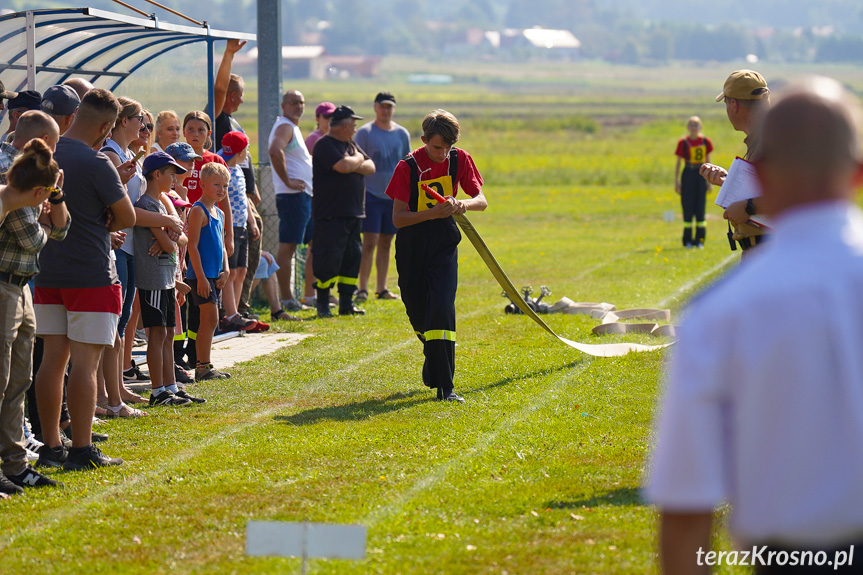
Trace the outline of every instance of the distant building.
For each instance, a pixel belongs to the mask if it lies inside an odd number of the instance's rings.
[[[523,29],[506,29],[502,31],[492,30],[488,31],[472,28],[466,29],[463,41],[465,45],[476,48],[485,48],[490,54],[548,57],[546,56],[569,58],[576,57],[579,53],[582,43],[568,30],[548,29],[537,27]]]
[[[307,78],[321,80],[328,78],[366,77],[374,77],[380,75],[380,56],[332,55],[328,54],[324,46],[318,45],[306,46],[282,46],[283,74],[285,78]],[[234,65],[238,70],[247,66],[252,68],[256,66],[258,55],[257,47],[253,47],[249,51],[240,53],[235,56]]]

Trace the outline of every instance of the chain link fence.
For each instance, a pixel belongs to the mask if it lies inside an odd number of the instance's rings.
[[[261,196],[261,203],[256,207],[263,222],[263,228],[262,249],[276,255],[278,250],[279,238],[278,234],[279,220],[276,204],[275,192],[271,167],[269,163],[256,163],[255,166],[257,187]],[[305,265],[307,250],[307,246],[298,246],[292,265],[291,283],[294,295],[298,299],[303,295],[305,275]]]

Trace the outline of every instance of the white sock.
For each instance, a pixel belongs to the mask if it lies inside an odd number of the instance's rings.
[[[226,316],[225,320],[229,321],[236,317],[240,316],[238,315],[240,314],[236,313],[230,316]]]
[[[175,394],[179,391],[179,389],[176,383],[169,385],[165,388]]]
[[[152,388],[151,392],[153,396],[157,396],[164,392],[166,389],[163,385],[162,387],[156,388]]]

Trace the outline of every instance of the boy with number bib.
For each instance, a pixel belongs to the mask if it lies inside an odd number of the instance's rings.
[[[425,359],[422,372],[423,382],[426,386],[437,389],[437,399],[445,401],[465,402],[454,390],[455,310],[458,264],[457,245],[462,237],[452,216],[464,214],[467,210],[484,211],[488,204],[482,192],[483,180],[470,155],[463,150],[452,147],[459,139],[459,124],[455,116],[443,110],[434,110],[425,117],[422,124],[424,146],[412,152],[398,163],[385,194],[394,200],[393,222],[398,231],[396,237],[396,261],[401,293],[411,325],[422,343]],[[424,183],[446,198],[446,202],[438,204],[420,188]],[[470,198],[465,200],[454,199],[460,187]]]
[[[677,158],[675,173],[675,191],[680,197],[684,223],[683,244],[685,248],[703,248],[706,235],[705,213],[708,184],[700,175],[699,171],[702,165],[709,162],[709,156],[713,149],[712,141],[701,133],[702,125],[699,116],[694,116],[689,119],[687,126],[690,135],[679,140],[675,154]],[[696,231],[694,239],[692,234],[693,218],[696,222]],[[681,163],[685,164],[681,172]]]

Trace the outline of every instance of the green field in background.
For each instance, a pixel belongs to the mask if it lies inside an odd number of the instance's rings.
[[[123,467],[82,474],[52,473],[66,484],[66,490],[32,492],[0,504],[0,567],[4,573],[299,573],[299,560],[245,558],[245,525],[248,520],[316,521],[364,524],[370,531],[365,561],[311,561],[309,573],[464,574],[655,573],[655,513],[639,495],[666,352],[602,359],[587,357],[556,342],[525,317],[505,315],[500,289],[468,242],[461,243],[455,388],[468,400],[465,405],[442,405],[420,381],[421,350],[399,302],[369,300],[366,317],[274,324],[273,329],[313,334],[300,344],[234,367],[231,380],[199,384],[193,389],[210,402],[193,408],[152,409],[148,418],[110,422],[99,428],[111,435],[103,451],[128,461]],[[500,65],[425,63],[421,71],[454,73],[457,82],[440,88],[406,83],[418,64],[389,59],[379,80],[289,84],[304,91],[309,111],[302,127],[308,133],[315,104],[323,99],[348,104],[368,116],[375,92],[390,88],[398,97],[396,120],[409,128],[418,146],[419,121],[429,109],[444,107],[462,119],[462,146],[472,154],[485,179],[489,210],[468,215],[516,285],[550,286],[553,296],[632,307],[669,307],[676,323],[686,300],[736,263],[728,248],[721,212],[708,197],[708,236],[705,250],[683,250],[678,201],[673,189],[674,148],[689,115],[700,114],[716,147],[713,162],[725,165],[744,150],[741,134],[732,131],[715,96],[730,69],[724,66],[643,69],[591,64]],[[584,316],[547,316],[550,325],[567,338],[588,343],[623,341],[662,343],[648,336],[592,336],[597,320]],[[144,104],[155,111],[169,105],[181,112],[195,102],[187,77],[177,73],[171,90],[141,82]],[[239,118],[255,140],[256,82],[250,80]],[[790,78],[801,70],[774,68],[775,77]],[[722,549],[731,546],[722,527],[716,532]],[[852,68],[836,68],[837,77],[852,78]],[[394,264],[390,269],[390,288],[398,292]]]

